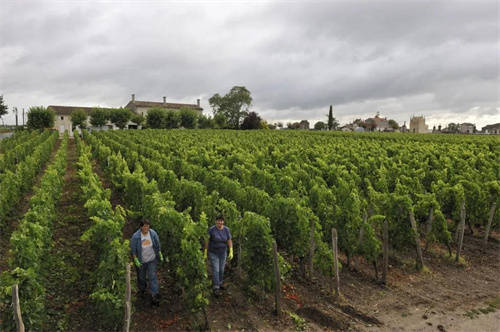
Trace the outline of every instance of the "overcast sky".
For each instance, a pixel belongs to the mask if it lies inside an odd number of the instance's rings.
[[[326,121],[329,105],[333,103],[334,115],[343,124],[358,118],[373,116],[377,112],[402,124],[413,115],[424,115],[430,126],[452,122],[473,122],[480,126],[500,122],[499,35],[500,14],[498,0],[440,1],[303,1],[102,1],[0,1],[0,93],[9,107],[27,108],[34,105],[100,106],[117,107],[126,105],[134,92],[137,100],[160,101],[166,95],[167,101],[195,103],[199,97],[206,114],[212,114],[207,100],[215,93],[226,94],[234,85],[243,85],[251,91],[253,99],[252,109],[269,122],[307,120],[313,124],[318,120]],[[8,115],[7,122],[14,123],[14,115]]]

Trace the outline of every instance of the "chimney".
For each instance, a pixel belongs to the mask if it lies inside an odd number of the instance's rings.
[[[197,106],[200,107],[200,99],[197,99]]]
[[[135,94],[132,94],[131,97],[131,101],[134,102],[135,100]]]
[[[163,96],[163,103],[166,104],[166,96]]]

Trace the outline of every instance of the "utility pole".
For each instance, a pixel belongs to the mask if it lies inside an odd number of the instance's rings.
[[[24,126],[25,122],[24,118],[25,120],[25,111],[23,107],[22,117],[23,121],[23,128]]]
[[[17,107],[14,107],[13,110],[15,114],[16,125],[16,129],[18,126],[18,111]]]

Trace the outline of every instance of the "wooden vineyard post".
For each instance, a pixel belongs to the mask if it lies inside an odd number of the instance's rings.
[[[413,230],[416,247],[417,254],[416,265],[417,270],[421,270],[423,267],[423,259],[422,252],[420,244],[419,235],[416,223],[413,212],[414,211],[410,210],[409,215],[411,226]]]
[[[128,332],[130,328],[131,316],[131,285],[130,276],[131,270],[130,263],[129,263],[127,264],[126,265],[126,290],[125,295],[124,316],[123,332]]]
[[[458,229],[458,246],[455,260],[458,264],[462,248],[465,226],[465,217],[466,219],[465,212],[465,200],[463,200],[461,204],[460,213],[460,221]]]
[[[489,216],[487,225],[485,231],[484,243],[484,247],[486,248],[490,231],[492,222],[494,217],[496,206],[496,202],[493,202],[492,207],[491,205]]]
[[[278,260],[278,255],[276,242],[277,241],[273,240],[273,251],[274,263],[275,283],[276,287],[275,288],[275,314],[279,317],[281,312],[281,308],[280,304],[281,298],[280,292],[281,294],[280,274]]]
[[[334,296],[337,300],[340,296],[340,286],[339,275],[338,260],[338,256],[337,235],[337,230],[334,228],[332,228],[332,245],[334,264],[334,288],[335,294]]]
[[[425,252],[427,252],[429,243],[428,238],[428,237],[432,230],[432,226],[434,218],[434,209],[432,206],[429,210],[429,216],[426,223],[426,239],[425,248]]]
[[[309,260],[309,279],[312,280],[313,276],[313,268],[314,248],[315,245],[314,240],[314,220],[312,217],[310,220],[310,241]]]
[[[24,332],[25,330],[24,324],[23,324],[19,298],[18,289],[18,284],[15,284],[12,288],[12,301],[13,305],[14,317],[17,329],[18,332]]]
[[[382,281],[385,286],[387,284],[388,264],[388,258],[389,254],[388,245],[388,222],[387,217],[385,220],[384,218],[383,231],[383,268]]]

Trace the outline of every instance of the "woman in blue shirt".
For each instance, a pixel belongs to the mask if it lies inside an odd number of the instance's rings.
[[[212,276],[214,295],[219,297],[221,288],[224,291],[223,281],[224,269],[226,261],[226,256],[230,261],[233,257],[232,237],[228,227],[224,226],[224,218],[222,215],[218,215],[216,219],[216,224],[210,228],[208,232],[209,236],[209,240],[205,244],[204,258],[207,258],[207,250],[210,261],[212,270]],[[229,255],[227,255],[227,249],[229,246]]]

